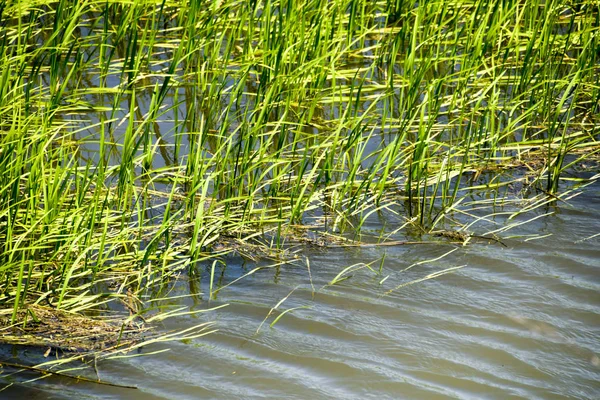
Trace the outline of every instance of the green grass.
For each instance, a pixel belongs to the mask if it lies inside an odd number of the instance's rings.
[[[161,296],[163,284],[202,261],[214,258],[212,248],[222,237],[262,240],[265,246],[282,247],[292,227],[320,218],[315,228],[339,235],[360,235],[365,222],[385,212],[396,215],[403,229],[389,228],[381,237],[454,226],[469,229],[498,215],[506,219],[567,197],[590,181],[566,174],[582,161],[599,157],[600,19],[597,1],[428,1],[418,6],[408,1],[313,0],[184,2],[180,1],[0,1],[0,308],[12,310],[13,322],[22,306],[36,302],[74,311],[101,309],[126,295],[127,287],[137,296],[150,292]],[[212,263],[210,292],[216,291]],[[115,291],[98,289],[116,283]],[[501,233],[511,224],[493,228]]]

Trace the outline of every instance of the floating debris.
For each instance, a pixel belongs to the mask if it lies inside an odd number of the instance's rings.
[[[18,324],[11,324],[12,309],[0,310],[0,343],[25,346],[33,346],[70,352],[83,353],[112,350],[129,347],[134,344],[143,341],[143,333],[149,328],[131,323],[124,319],[102,320],[38,305],[30,305],[18,311]]]

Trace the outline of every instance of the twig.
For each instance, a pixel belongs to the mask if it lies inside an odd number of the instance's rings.
[[[47,370],[40,368],[2,361],[0,361],[0,365],[4,365],[9,367],[22,369],[37,372],[43,374],[51,374],[57,376],[64,377],[76,380],[79,380],[87,382],[115,387],[131,389],[139,389],[135,386],[121,385],[103,381],[99,380],[96,380],[78,376],[74,376],[58,372]]]

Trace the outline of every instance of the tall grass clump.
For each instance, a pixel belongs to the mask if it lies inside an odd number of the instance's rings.
[[[33,303],[76,312],[108,309],[115,300],[160,293],[164,284],[181,271],[192,271],[199,263],[212,257],[217,243],[224,237],[281,244],[290,228],[311,222],[318,231],[358,234],[367,219],[389,212],[422,232],[459,225],[464,227],[503,213],[509,217],[561,199],[590,180],[568,174],[571,168],[584,160],[597,159],[600,88],[600,20],[597,2],[519,1],[286,0],[154,1],[2,1],[0,7],[0,305],[16,324],[19,310]]]

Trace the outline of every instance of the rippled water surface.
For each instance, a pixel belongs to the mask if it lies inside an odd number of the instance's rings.
[[[165,330],[181,329],[206,320],[215,320],[219,332],[196,340],[146,347],[143,352],[153,352],[169,346],[171,352],[100,363],[100,377],[107,381],[140,388],[132,390],[52,378],[21,386],[12,386],[0,394],[7,398],[199,399],[295,398],[299,399],[404,398],[415,399],[460,398],[591,399],[600,397],[600,237],[582,240],[600,232],[600,195],[597,187],[556,210],[554,214],[513,230],[511,234],[553,234],[543,239],[526,241],[522,238],[506,239],[507,249],[497,244],[476,243],[459,249],[443,259],[401,271],[417,261],[436,258],[452,249],[452,245],[422,245],[352,249],[305,250],[303,255],[309,258],[313,286],[304,265],[262,270],[223,290],[209,305],[206,296],[173,301],[198,309],[229,303],[227,308],[194,317],[174,318],[165,322]],[[380,259],[385,251],[386,257],[380,277],[365,268],[354,273],[352,278],[334,286],[325,286],[346,266]],[[465,264],[459,271],[385,293],[398,285],[442,269]],[[280,306],[278,310],[306,306],[285,314],[273,327],[269,326],[277,312],[255,333],[271,308],[297,288]],[[231,260],[221,279],[229,282],[253,267]],[[184,278],[172,294],[186,294],[190,285]],[[208,284],[203,278],[202,289],[208,292]]]

